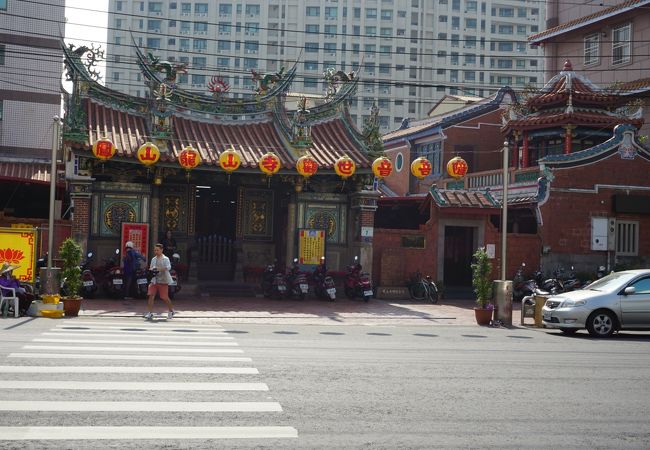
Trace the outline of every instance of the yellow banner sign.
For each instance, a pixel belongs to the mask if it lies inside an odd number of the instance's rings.
[[[0,228],[0,266],[6,262],[11,265],[16,267],[13,271],[13,276],[22,281],[32,283],[35,278],[35,269],[34,271],[36,249],[37,233],[36,229],[16,228]]]
[[[299,264],[310,265],[319,265],[321,257],[325,257],[325,230],[300,229],[299,232],[299,248],[298,252]]]

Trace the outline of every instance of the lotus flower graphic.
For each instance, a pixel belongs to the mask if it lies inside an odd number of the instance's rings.
[[[4,249],[0,249],[0,262],[7,262],[14,265],[18,265],[21,260],[25,258],[23,251],[15,249],[9,248]]]

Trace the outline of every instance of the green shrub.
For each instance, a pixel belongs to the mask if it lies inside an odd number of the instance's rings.
[[[491,278],[492,266],[484,247],[479,247],[473,255],[473,261],[471,265],[472,273],[472,284],[476,298],[476,302],[479,308],[485,309],[490,303],[492,296],[492,286],[493,282]]]

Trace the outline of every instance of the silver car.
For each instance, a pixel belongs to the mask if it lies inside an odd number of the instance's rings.
[[[608,337],[620,329],[637,330],[650,329],[650,269],[615,272],[589,285],[585,289],[568,292],[552,296],[548,298],[542,311],[543,317],[543,324],[548,328],[556,328],[567,334],[572,334],[581,329],[586,328],[591,335],[597,337]]]

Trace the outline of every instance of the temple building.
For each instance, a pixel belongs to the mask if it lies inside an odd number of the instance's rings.
[[[73,83],[73,91],[67,99],[63,138],[67,164],[66,175],[74,211],[72,235],[104,261],[127,239],[138,239],[137,245],[146,252],[170,230],[182,259],[190,263],[190,273],[205,280],[240,280],[247,269],[260,268],[277,260],[281,266],[299,256],[301,264],[310,265],[321,253],[326,254],[329,268],[336,270],[344,267],[357,255],[370,270],[372,258],[372,229],[378,194],[374,191],[371,165],[378,138],[378,121],[376,109],[363,132],[354,127],[348,111],[349,100],[356,94],[358,74],[330,71],[325,74],[327,92],[319,104],[310,104],[306,98],[299,98],[296,109],[288,110],[288,94],[296,72],[296,64],[269,74],[251,73],[257,89],[246,98],[229,98],[227,82],[214,76],[205,95],[179,89],[175,79],[186,67],[137,50],[137,59],[149,95],[144,99],[105,88],[93,76],[97,55],[93,49],[65,47],[66,74]],[[306,230],[324,230],[323,241],[303,239]]]

